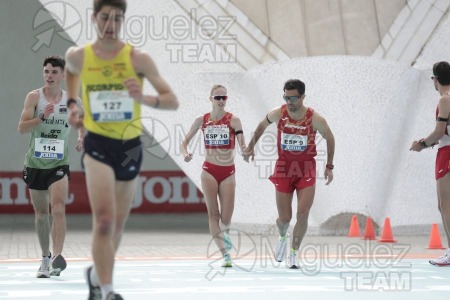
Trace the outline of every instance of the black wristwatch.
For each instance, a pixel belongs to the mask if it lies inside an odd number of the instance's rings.
[[[42,123],[43,122],[46,120],[44,116],[44,114],[41,114],[39,118],[41,121],[42,119]]]

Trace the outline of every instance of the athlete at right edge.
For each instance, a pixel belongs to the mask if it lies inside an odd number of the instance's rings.
[[[443,225],[447,238],[448,248],[444,254],[438,258],[429,261],[431,265],[442,266],[450,266],[450,145],[449,126],[450,104],[450,66],[448,62],[442,61],[434,64],[433,69],[433,75],[431,78],[437,91],[439,92],[440,96],[436,113],[436,125],[434,131],[428,136],[418,141],[414,141],[410,150],[419,152],[424,149],[439,143],[436,160],[435,173],[438,201],[438,206],[442,219]]]

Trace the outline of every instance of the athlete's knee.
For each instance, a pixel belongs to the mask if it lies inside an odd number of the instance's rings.
[[[288,214],[279,214],[279,216],[277,222],[281,224],[288,224],[290,223],[292,219],[292,214],[290,213],[286,213]]]
[[[105,215],[98,216],[96,219],[95,225],[95,229],[99,234],[104,235],[111,235],[114,229],[114,224],[113,217],[105,214]]]
[[[297,212],[297,220],[307,220],[309,216],[310,209],[303,208],[299,208]]]
[[[222,217],[220,221],[221,228],[222,227],[227,228],[228,230],[229,226],[230,228],[231,218],[224,218]]]
[[[276,222],[278,226],[284,228],[288,228],[290,224],[291,218],[284,218],[284,219],[280,217],[279,217]]]
[[[52,216],[55,217],[59,217],[64,216],[65,212],[65,205],[62,203],[57,203],[52,205],[52,210],[51,208]]]
[[[209,220],[218,221],[220,220],[220,214],[219,210],[213,210],[215,211],[210,211],[208,214],[208,216]]]
[[[47,210],[36,210],[35,213],[35,219],[38,221],[47,221],[49,218],[49,211]]]

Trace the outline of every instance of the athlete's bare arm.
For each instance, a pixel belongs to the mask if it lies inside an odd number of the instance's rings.
[[[148,54],[137,49],[133,48],[131,55],[132,64],[137,74],[146,78],[153,86],[159,95],[158,97],[149,95],[142,95],[142,89],[137,80],[134,78],[127,79],[124,83],[128,90],[131,97],[144,104],[155,108],[171,110],[176,110],[179,104],[177,98],[165,80],[161,76],[154,62]]]
[[[450,121],[442,121],[436,120],[436,123],[434,131],[424,139],[418,141],[414,141],[409,151],[415,151],[419,152],[425,148],[422,142],[424,142],[428,147],[432,145],[437,144],[440,139],[444,136],[446,129]],[[438,104],[438,108],[439,112],[438,118],[448,119],[450,115],[450,95],[443,95],[440,99]]]
[[[235,132],[242,131],[242,126],[241,122],[239,118],[233,115],[233,116],[230,121],[230,124],[232,128],[233,128]],[[240,147],[241,151],[244,151],[246,147],[244,135],[245,134],[241,133],[236,135],[236,138]]]
[[[85,130],[84,126],[80,126],[78,129],[78,136],[76,148],[77,151],[80,152],[83,150],[84,150],[84,139],[86,131]],[[82,125],[83,124],[84,112],[82,104],[80,99],[78,99],[79,107],[79,109],[78,118]]]
[[[201,127],[203,122],[203,116],[198,116],[194,121],[192,125],[185,138],[181,144],[180,147],[181,154],[183,155],[185,161],[188,162],[193,159],[193,154],[188,151],[188,146],[190,142],[195,135]]]
[[[334,136],[329,127],[328,124],[324,118],[316,112],[315,111],[312,119],[313,129],[318,131],[322,137],[326,140],[327,144],[327,163],[332,164],[333,162],[334,155],[335,149],[335,141]]]
[[[79,82],[79,77],[83,66],[84,54],[84,47],[74,47],[69,48],[66,52],[65,57],[65,63],[66,61],[65,70],[66,86],[69,98],[76,99],[78,98]]]
[[[65,69],[66,86],[69,99],[79,99],[78,95],[79,83],[79,79],[81,71],[83,66],[84,52],[84,47],[70,47],[67,51],[65,56],[65,60],[66,64]],[[80,105],[76,105],[76,103],[73,103],[68,107],[69,111],[68,122],[72,127],[77,128],[81,128],[83,125],[83,112]]]
[[[249,143],[249,144],[243,152],[244,161],[248,162],[250,157],[254,160],[254,148],[257,142],[264,132],[268,126],[273,123],[277,123],[280,120],[281,116],[281,106],[279,106],[270,111],[263,119],[258,125]]]
[[[18,129],[19,133],[23,134],[32,131],[32,129],[38,126],[42,121],[39,117],[40,116],[34,117],[35,110],[38,104],[39,98],[39,92],[36,90],[29,92],[24,102],[24,107],[19,120]],[[46,116],[43,117],[48,117],[48,115]]]
[[[335,149],[335,141],[334,136],[325,119],[316,112],[315,111],[312,120],[313,129],[318,131],[321,135],[326,141],[327,145],[327,164],[333,164],[334,155]],[[333,173],[331,169],[325,168],[325,172],[324,174],[326,181],[327,179],[326,186],[333,180]]]
[[[438,118],[444,119],[447,119],[447,121],[439,121],[439,119],[436,122],[435,128],[433,132],[427,137],[424,140],[426,144],[426,145],[430,145],[438,143],[439,140],[445,135],[446,129],[449,123],[448,118],[449,120],[450,112],[450,95],[445,95],[440,98],[438,106],[439,113]]]

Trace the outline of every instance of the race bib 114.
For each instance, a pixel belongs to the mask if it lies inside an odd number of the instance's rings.
[[[44,159],[51,159],[62,160],[64,157],[64,140],[56,139],[39,138],[35,138],[35,148],[34,157]]]

